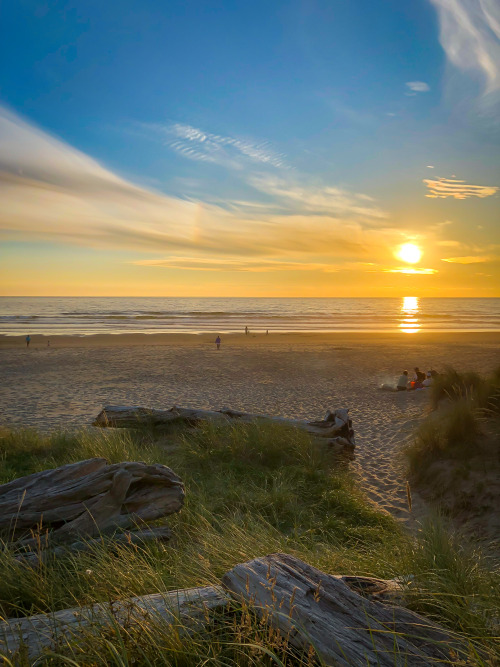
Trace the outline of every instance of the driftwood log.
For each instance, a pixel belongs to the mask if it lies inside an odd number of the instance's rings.
[[[16,560],[27,565],[36,566],[51,559],[76,553],[89,552],[95,548],[105,545],[110,549],[117,547],[131,547],[137,549],[142,547],[151,542],[168,542],[172,536],[172,530],[167,526],[155,526],[155,527],[129,531],[117,532],[109,536],[97,538],[87,538],[63,545],[44,548],[43,544],[35,551],[21,551],[14,556]]]
[[[223,586],[233,595],[240,598],[262,619],[275,628],[294,646],[307,652],[311,646],[326,665],[394,667],[398,665],[409,667],[448,663],[460,657],[460,645],[442,628],[409,610],[360,597],[345,578],[328,575],[290,555],[275,554],[238,565],[222,577]]]
[[[355,448],[354,431],[348,413],[348,409],[339,409],[327,412],[324,419],[319,421],[311,421],[299,419],[291,419],[275,416],[253,414],[227,409],[217,411],[182,408],[175,406],[168,410],[159,410],[133,406],[105,406],[99,414],[93,424],[102,427],[113,427],[134,428],[143,425],[163,426],[177,422],[182,422],[192,426],[203,421],[212,421],[233,420],[245,423],[261,421],[295,427],[305,431],[313,437],[325,439],[331,445],[340,450],[351,451]]]
[[[460,645],[443,629],[424,618],[397,605],[404,601],[404,592],[398,582],[365,577],[328,575],[289,555],[275,554],[238,565],[223,576],[223,587],[206,587],[145,596],[131,599],[22,618],[9,619],[0,624],[0,651],[15,661],[23,653],[33,660],[45,650],[55,650],[77,640],[82,633],[99,633],[111,626],[129,628],[138,623],[161,623],[178,627],[183,631],[198,629],[210,621],[210,611],[230,609],[230,598],[236,601],[239,609],[242,600],[249,610],[278,630],[298,649],[307,651],[311,645],[326,665],[376,665],[380,667],[411,667],[453,662],[460,659]]]
[[[125,529],[172,514],[182,507],[184,496],[184,485],[178,476],[169,468],[160,464],[149,465],[141,462],[128,462],[109,465],[104,458],[95,458],[26,476],[0,486],[0,532],[4,538],[30,548],[40,546],[40,536],[47,535],[54,542],[74,542],[82,536],[86,538],[104,534],[120,528]]]
[[[203,587],[143,596],[117,602],[97,604],[89,607],[68,609],[48,614],[41,614],[20,619],[14,618],[0,623],[0,654],[7,655],[16,665],[20,657],[26,657],[30,660],[35,659],[47,650],[56,652],[71,643],[76,642],[83,634],[99,633],[108,628],[119,626],[127,629],[140,623],[163,624],[174,626],[188,626],[195,629],[205,622],[209,611],[223,608],[229,603],[228,595],[219,587]]]

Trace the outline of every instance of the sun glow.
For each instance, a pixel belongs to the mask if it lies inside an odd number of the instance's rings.
[[[420,249],[416,245],[409,243],[401,245],[397,253],[397,257],[403,261],[411,264],[416,263],[421,259],[422,253]]]
[[[418,319],[419,305],[419,301],[418,297],[409,296],[403,297],[403,301],[401,305],[401,317],[399,325],[401,332],[406,333],[417,333],[420,329],[421,326]]]

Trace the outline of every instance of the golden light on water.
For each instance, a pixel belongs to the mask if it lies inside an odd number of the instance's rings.
[[[419,301],[418,297],[408,296],[403,298],[401,309],[401,319],[399,325],[400,331],[404,333],[417,333],[420,329],[421,326],[418,319],[419,305]]]
[[[421,258],[422,254],[421,250],[415,245],[410,243],[406,243],[401,245],[397,253],[397,257],[403,261],[407,263],[413,264],[418,262]],[[407,298],[413,298],[412,296]]]

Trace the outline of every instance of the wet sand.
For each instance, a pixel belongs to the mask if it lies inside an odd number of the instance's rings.
[[[487,373],[500,363],[500,333],[370,334],[364,333],[246,335],[223,335],[221,351],[215,350],[214,335],[136,334],[50,337],[50,348],[44,336],[32,336],[30,348],[26,349],[23,337],[0,337],[0,363],[2,379],[0,390],[0,423],[9,426],[29,426],[44,430],[88,427],[105,404],[167,408],[173,405],[215,409],[223,407],[300,418],[320,418],[330,408],[349,407],[357,439],[356,458],[352,465],[368,498],[410,526],[423,510],[415,494],[412,516],[407,510],[406,479],[401,449],[415,426],[429,409],[426,391],[393,393],[379,390],[382,383],[395,382],[403,369],[443,369],[445,365]]]

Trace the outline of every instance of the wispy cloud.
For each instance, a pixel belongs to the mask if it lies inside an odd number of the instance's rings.
[[[491,196],[495,194],[499,191],[499,187],[495,186],[487,186],[467,184],[466,181],[453,179],[441,178],[436,180],[428,179],[422,180],[430,192],[425,197],[434,198],[446,198],[450,197],[461,200],[473,197],[483,198]]]
[[[474,264],[479,263],[494,262],[499,258],[492,256],[482,256],[470,256],[454,257],[450,258],[442,259],[442,261],[450,263],[465,264]]]
[[[484,84],[484,93],[492,93],[500,90],[500,6],[497,0],[430,0],[437,10],[440,24],[440,42],[449,61],[460,70],[468,70],[482,77]]]
[[[434,232],[438,234],[442,234],[445,230],[445,228],[451,225],[453,225],[453,222],[449,220],[445,220],[428,226],[428,230]]]
[[[324,271],[353,262],[371,262],[385,256],[400,232],[391,228],[373,200],[365,195],[336,188],[307,188],[280,181],[258,181],[262,191],[278,193],[268,202],[235,202],[230,209],[204,202],[187,201],[144,188],[120,177],[80,151],[36,128],[0,107],[0,235],[5,240],[58,242],[105,249],[135,251],[138,258],[160,254],[170,262],[185,265],[187,256],[209,269],[211,265],[244,266],[243,270],[270,270],[276,264],[276,270],[296,270],[304,270],[308,264]]]
[[[371,197],[363,194],[353,193],[338,187],[332,187],[306,186],[297,184],[293,178],[287,179],[266,175],[260,175],[249,178],[249,183],[258,190],[277,198],[284,207],[291,207],[295,211],[307,212],[318,215],[330,214],[334,215],[353,216],[364,219],[372,219],[381,220],[387,218],[387,214],[379,208]]]
[[[385,272],[392,273],[398,273],[412,275],[432,275],[438,273],[437,269],[427,268],[421,268],[403,267],[398,268],[386,269]]]
[[[442,247],[453,247],[458,248],[456,247],[461,247],[463,244],[458,241],[454,240],[441,240],[436,242],[436,245]]]
[[[166,125],[150,124],[144,126],[160,134],[168,147],[185,157],[192,160],[224,165],[230,167],[237,167],[242,158],[252,162],[281,168],[286,167],[286,160],[283,154],[275,151],[269,141],[257,141],[235,137],[225,136],[208,132],[182,123],[174,123]]]
[[[407,88],[413,92],[428,92],[430,91],[430,87],[426,82],[418,81],[409,81],[411,82],[406,82],[406,84]]]
[[[132,264],[143,266],[151,266],[175,269],[205,271],[220,271],[257,272],[300,271],[318,271],[330,273],[339,271],[337,266],[329,263],[311,262],[291,262],[280,259],[272,260],[255,260],[188,257],[172,257],[164,259],[137,260]]]

